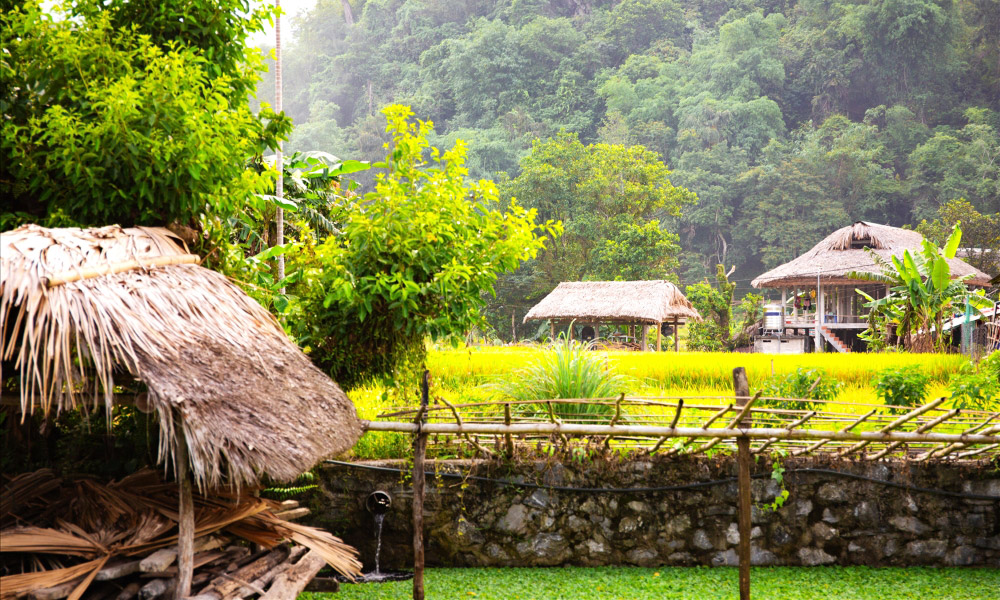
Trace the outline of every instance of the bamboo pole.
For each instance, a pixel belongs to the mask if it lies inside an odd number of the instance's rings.
[[[731,404],[717,412],[711,417],[706,422],[703,426],[703,429],[708,429],[716,420],[720,418],[732,409],[733,405]],[[680,447],[676,447],[667,452],[667,456],[678,453],[689,444],[696,440],[696,437],[689,437]],[[662,437],[668,438],[672,436],[666,434]]]
[[[952,410],[929,422],[922,425],[915,430],[918,433],[928,431],[937,425],[958,414],[959,414],[961,409],[952,409]],[[870,460],[875,460],[887,455],[890,452],[903,443],[901,442],[893,442],[885,447],[883,450],[869,457]]]
[[[838,431],[843,432],[848,432],[865,421],[872,416],[876,414],[876,409],[873,409],[850,424]],[[812,452],[816,450],[828,442],[830,440],[822,440],[806,448],[793,451],[792,455],[795,456]]]
[[[816,415],[816,411],[812,411],[801,418],[790,424],[786,429],[790,430],[794,429],[803,424],[812,417]],[[780,439],[776,437],[768,440],[754,451],[758,454],[762,453],[771,445]]]
[[[490,434],[559,434],[580,436],[599,435],[660,437],[717,438],[726,439],[745,435],[753,439],[768,439],[775,436],[782,440],[804,440],[889,442],[895,441],[933,443],[960,442],[966,444],[987,444],[1000,443],[1000,436],[989,434],[954,434],[927,432],[923,433],[900,431],[884,433],[880,432],[865,432],[771,428],[746,430],[735,428],[709,428],[683,427],[669,428],[664,426],[584,424],[553,422],[515,423],[509,426],[497,423],[465,423],[461,428],[451,423],[426,423],[419,426],[415,423],[399,422],[365,421],[362,425],[366,431],[384,431],[449,435],[465,433]],[[728,407],[719,412],[733,409]]]
[[[944,402],[947,398],[941,397],[906,414],[881,429],[879,433],[885,434],[913,419],[935,408]],[[880,440],[863,440],[836,455],[837,458],[841,458],[863,448],[873,441],[882,441]]]
[[[90,279],[132,270],[154,267],[189,264],[199,264],[201,259],[198,255],[188,254],[172,255],[153,257],[142,261],[133,260],[86,267],[61,272],[45,277],[49,288],[78,281]]]
[[[425,482],[425,458],[428,434],[424,429],[428,425],[424,422],[425,416],[422,411],[417,422],[412,424],[416,429],[413,475],[413,525],[414,563],[413,596],[414,600],[424,600],[424,555],[423,532],[423,506]],[[421,382],[421,405],[423,409],[428,406],[429,386],[429,372],[425,368]]]
[[[750,600],[750,551],[751,529],[750,440],[745,434],[737,437],[738,453],[738,515],[739,545],[738,549],[739,561],[739,584],[740,600]],[[749,407],[757,398],[748,399],[749,387],[745,369],[737,366],[733,371],[733,380],[737,406],[742,406],[740,417],[746,415]],[[743,429],[752,428],[752,420],[746,419],[736,424]]]
[[[683,399],[680,399],[677,406],[675,413],[670,425],[671,429],[675,428],[679,420],[684,404]],[[647,452],[651,455],[655,453],[669,437],[667,436],[661,436],[657,443],[652,449]]]
[[[727,426],[728,429],[738,428],[742,429],[741,423],[750,412],[752,405],[757,401],[761,394],[760,392],[748,400],[749,389],[737,391],[737,406],[741,409],[737,415]],[[697,453],[705,452],[721,442],[723,438],[714,438],[695,451]]]

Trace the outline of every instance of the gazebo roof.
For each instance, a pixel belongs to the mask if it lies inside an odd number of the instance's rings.
[[[779,288],[800,285],[815,285],[817,274],[827,284],[840,284],[857,285],[859,280],[846,277],[851,271],[879,274],[880,270],[864,247],[868,247],[883,259],[891,260],[891,256],[901,257],[906,250],[920,250],[924,237],[917,232],[889,226],[860,221],[832,233],[802,255],[761,275],[752,281],[751,285],[757,288],[768,287]],[[989,285],[989,276],[958,258],[952,258],[949,262],[953,276],[973,275],[968,281],[969,285],[985,287]]]
[[[114,395],[115,380],[141,379],[148,391],[131,398],[139,408],[157,412],[160,429],[160,460],[175,458],[175,443],[185,440],[195,481],[200,485],[256,483],[263,474],[282,481],[291,480],[323,458],[350,448],[362,432],[353,406],[342,390],[290,341],[272,315],[220,273],[198,266],[198,257],[186,253],[168,230],[155,228],[50,229],[29,225],[1,234],[0,303],[3,337],[2,357],[6,367],[17,368],[20,374],[20,403],[23,414],[104,404],[106,409],[123,397]]]
[[[646,281],[562,282],[527,313],[523,321],[550,319],[558,320],[609,321],[644,323],[660,323],[674,319],[701,321],[701,317],[694,307],[673,283],[663,280]]]

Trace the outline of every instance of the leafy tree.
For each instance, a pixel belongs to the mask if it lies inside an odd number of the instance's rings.
[[[483,294],[491,294],[499,274],[515,270],[522,260],[531,258],[543,247],[544,235],[557,236],[558,226],[550,221],[541,226],[535,225],[535,212],[510,201],[506,211],[498,210],[498,191],[491,181],[467,182],[464,145],[461,141],[445,153],[428,147],[427,137],[433,128],[431,122],[412,121],[409,107],[395,105],[383,109],[393,141],[386,161],[375,166],[387,170],[376,176],[376,187],[348,214],[339,234],[320,242],[308,237],[288,250],[289,271],[301,273],[289,290],[290,304],[284,318],[293,337],[310,352],[314,362],[341,383],[349,386],[372,377],[405,376],[407,366],[418,366],[425,351],[424,339],[461,334],[482,321]]]
[[[153,4],[79,2],[70,6],[70,15],[53,16],[34,0],[3,13],[4,58],[2,104],[5,119],[0,154],[3,171],[0,186],[9,201],[5,206],[4,226],[27,220],[50,222],[59,218],[85,225],[194,223],[201,214],[234,214],[267,185],[268,178],[244,167],[247,157],[261,152],[290,130],[288,120],[267,110],[258,117],[250,112],[245,95],[256,83],[259,55],[245,50],[239,43],[261,25],[261,14],[220,16],[212,32],[194,36],[190,45],[185,32],[206,9],[206,3],[165,3],[155,18],[139,27],[127,21]]]
[[[923,221],[916,227],[917,231],[936,244],[944,245],[949,233],[956,224],[961,221],[963,246],[967,250],[962,259],[984,272],[994,275],[1000,273],[1000,213],[986,214],[979,213],[972,204],[963,198],[946,202],[939,209],[937,218],[932,222]]]
[[[541,219],[563,222],[564,233],[539,254],[536,264],[540,289],[546,293],[561,281],[574,281],[627,272],[638,279],[665,278],[678,250],[675,236],[663,229],[662,220],[678,217],[683,206],[695,202],[696,196],[685,189],[673,186],[669,178],[670,172],[656,154],[639,145],[630,147],[604,144],[583,145],[576,136],[563,133],[555,138],[534,143],[531,154],[521,162],[521,174],[503,185],[504,198],[517,199],[527,207],[537,210]],[[623,262],[637,257],[640,262],[630,265]]]
[[[749,327],[762,317],[762,295],[749,294],[743,298],[739,307],[742,317],[739,321],[733,322],[733,297],[736,286],[727,277],[733,273],[732,269],[727,275],[722,264],[717,264],[716,269],[716,288],[706,281],[686,287],[686,295],[705,320],[700,323],[690,323],[689,330],[688,349],[707,351],[731,351],[738,347],[749,345],[750,340]]]

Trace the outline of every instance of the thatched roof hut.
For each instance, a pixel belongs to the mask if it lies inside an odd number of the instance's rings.
[[[21,414],[102,405],[108,410],[115,401],[133,401],[141,410],[156,411],[161,432],[159,455],[184,471],[176,456],[188,456],[194,482],[200,486],[255,484],[264,473],[277,481],[290,481],[326,456],[347,450],[362,433],[353,405],[338,386],[317,368],[287,337],[273,316],[222,275],[198,265],[198,257],[187,253],[168,230],[155,228],[48,229],[30,225],[0,234],[0,314],[4,368],[19,370]],[[124,398],[114,393],[115,385],[141,380],[147,391]]]
[[[832,233],[802,255],[759,276],[750,283],[755,287],[783,288],[815,285],[818,274],[823,281],[823,285],[855,285],[859,280],[846,277],[851,271],[860,272],[879,273],[880,269],[865,248],[869,248],[884,259],[891,260],[891,256],[901,257],[906,250],[917,251],[921,248],[923,236],[917,232],[889,226],[860,221]],[[949,260],[953,276],[973,275],[966,284],[985,287],[989,285],[989,276],[961,260],[956,258]]]
[[[663,280],[642,281],[562,282],[526,314],[524,321],[546,319],[655,324],[668,322],[674,319],[700,321],[701,317],[694,307],[673,283]]]

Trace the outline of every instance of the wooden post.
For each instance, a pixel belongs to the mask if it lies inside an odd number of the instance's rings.
[[[782,299],[781,322],[781,330],[783,335],[785,333],[786,325],[786,317],[787,295],[787,288],[782,288]]]
[[[816,287],[816,317],[814,325],[815,325],[815,352],[822,352],[822,340],[820,327],[821,325],[821,312],[822,308],[821,295],[821,289],[820,274],[817,272]]]
[[[555,325],[554,321],[550,319],[549,321],[550,325],[550,339],[554,342],[556,338],[555,329]]]
[[[188,456],[186,440],[179,418],[176,425],[175,472],[179,487],[179,498],[178,545],[177,549],[178,565],[178,579],[174,597],[178,600],[182,600],[190,595],[193,576],[195,524],[193,500],[192,484],[188,475]]]
[[[517,342],[516,326],[515,313],[515,309],[512,309],[511,319],[512,337],[512,342]]]
[[[674,336],[674,351],[679,353],[679,319],[676,315],[673,320]]]
[[[739,582],[740,600],[750,600],[750,550],[751,528],[750,441],[747,436],[737,437],[738,451],[738,513],[739,545],[738,549],[739,563]],[[734,389],[737,406],[745,406],[749,399],[749,385],[744,367],[739,367],[733,370]],[[747,416],[738,426],[742,429],[751,427],[751,419]]]
[[[648,351],[648,326],[644,323],[640,326],[642,330],[642,343],[641,347],[642,351]]]
[[[419,430],[426,418],[426,410],[428,406],[429,386],[429,372],[425,368],[421,382],[421,410],[417,424],[418,430],[415,442],[413,480],[414,571],[413,584],[413,600],[424,600],[424,555],[423,532],[423,506],[425,482],[425,468],[424,464],[428,435]]]
[[[662,322],[657,322],[656,341],[656,346],[657,352],[662,352],[661,336],[662,338]]]

